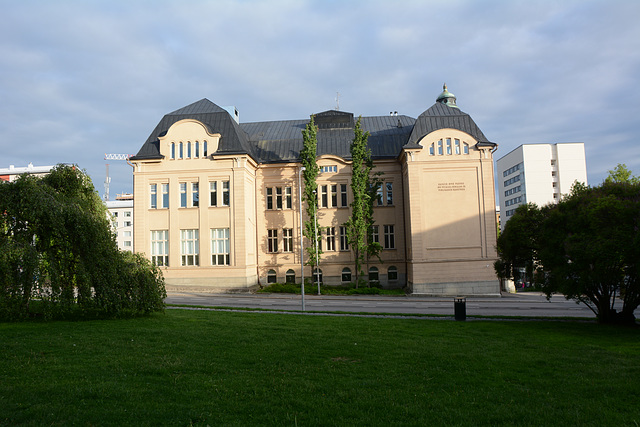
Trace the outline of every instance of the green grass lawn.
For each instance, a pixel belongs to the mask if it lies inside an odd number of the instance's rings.
[[[0,323],[0,425],[260,425],[544,425],[639,425],[640,419],[640,330],[583,322],[527,321],[478,321],[458,322],[447,320],[315,316],[291,314],[201,311],[174,309],[147,318],[103,321],[34,323]]]

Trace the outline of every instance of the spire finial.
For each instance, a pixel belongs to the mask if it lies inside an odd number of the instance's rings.
[[[458,108],[456,104],[456,99],[455,95],[454,95],[448,91],[446,83],[444,83],[443,86],[443,91],[438,97],[436,101],[443,104],[450,106],[448,107]]]

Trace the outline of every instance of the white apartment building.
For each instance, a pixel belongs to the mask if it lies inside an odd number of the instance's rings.
[[[25,174],[30,174],[36,176],[43,176],[49,173],[55,166],[34,166],[33,163],[29,163],[27,167],[15,167],[14,165],[10,165],[9,168],[0,168],[0,180],[4,181],[11,182],[15,181],[20,175]]]
[[[120,195],[113,201],[106,201],[104,202],[111,216],[113,230],[116,234],[116,239],[118,247],[121,250],[133,251],[133,205],[134,207],[133,195],[129,194],[130,195]]]
[[[496,176],[498,180],[498,197],[500,201],[501,223],[501,230],[514,213],[517,207],[526,203],[534,203],[539,206],[558,201],[563,194],[568,194],[575,181],[587,184],[587,176],[584,143],[557,143],[553,144],[523,144],[496,161]]]

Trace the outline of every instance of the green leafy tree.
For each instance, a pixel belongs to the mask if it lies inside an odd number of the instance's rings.
[[[612,170],[608,170],[608,175],[603,182],[610,183],[617,183],[626,182],[634,184],[640,184],[640,177],[636,176],[633,176],[631,171],[627,168],[625,164],[619,164]]]
[[[300,154],[302,165],[305,169],[303,173],[304,188],[303,193],[303,199],[306,209],[307,218],[304,224],[304,235],[311,244],[305,249],[308,255],[306,264],[311,266],[311,272],[316,266],[316,258],[319,260],[322,253],[321,246],[321,238],[320,229],[318,223],[318,197],[316,180],[319,172],[319,168],[317,164],[317,129],[312,116],[310,121],[302,132],[303,138],[303,147]],[[317,237],[317,245],[313,243]]]
[[[640,303],[640,285],[638,281],[639,266],[640,185],[627,182],[605,182],[601,186],[590,188],[583,186],[574,187],[571,193],[557,204],[545,208],[544,217],[538,230],[538,254],[540,262],[540,273],[537,277],[547,295],[558,292],[589,306],[602,323],[635,323],[633,312]],[[620,314],[613,308],[618,297],[623,298],[623,306]]]
[[[504,230],[497,239],[497,251],[500,258],[493,264],[497,274],[501,279],[526,280],[531,280],[537,260],[537,235],[542,217],[542,210],[532,202],[518,207],[513,215],[506,224]]]
[[[0,245],[2,249],[0,257],[0,317],[15,319],[29,317],[37,313],[46,317],[95,314],[104,315],[141,314],[163,309],[166,294],[162,274],[141,258],[118,250],[108,217],[108,213],[87,175],[74,166],[60,165],[43,178],[23,176],[13,183],[0,183]]]
[[[557,203],[540,208],[532,204],[519,207],[506,225],[498,240],[497,248],[500,259],[495,263],[496,273],[503,278],[518,278],[518,271],[524,268],[549,297],[557,292],[588,306],[602,323],[635,323],[634,311],[640,304],[640,203],[640,184],[627,181],[619,182],[610,181],[592,188],[580,183],[575,183],[570,193]],[[614,307],[618,298],[622,298],[622,310],[618,313]]]
[[[370,258],[379,255],[382,247],[378,242],[374,242],[372,232],[374,223],[373,216],[373,206],[381,182],[378,175],[372,175],[373,163],[367,143],[369,133],[361,130],[361,117],[355,124],[354,137],[350,148],[352,160],[352,171],[351,186],[353,197],[351,205],[351,216],[345,224],[347,230],[350,247],[354,254],[355,266],[355,282],[358,287],[365,273],[363,267],[368,263]]]

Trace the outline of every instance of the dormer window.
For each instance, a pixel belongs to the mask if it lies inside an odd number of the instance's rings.
[[[437,155],[441,156],[442,155],[459,155],[463,154],[468,155],[469,153],[469,144],[458,139],[450,138],[445,138],[437,141],[429,145],[429,155],[432,156],[436,155],[436,144],[437,146]]]
[[[321,172],[324,173],[336,173],[337,171],[337,166],[335,165],[331,165],[333,166],[322,166],[321,168]]]

